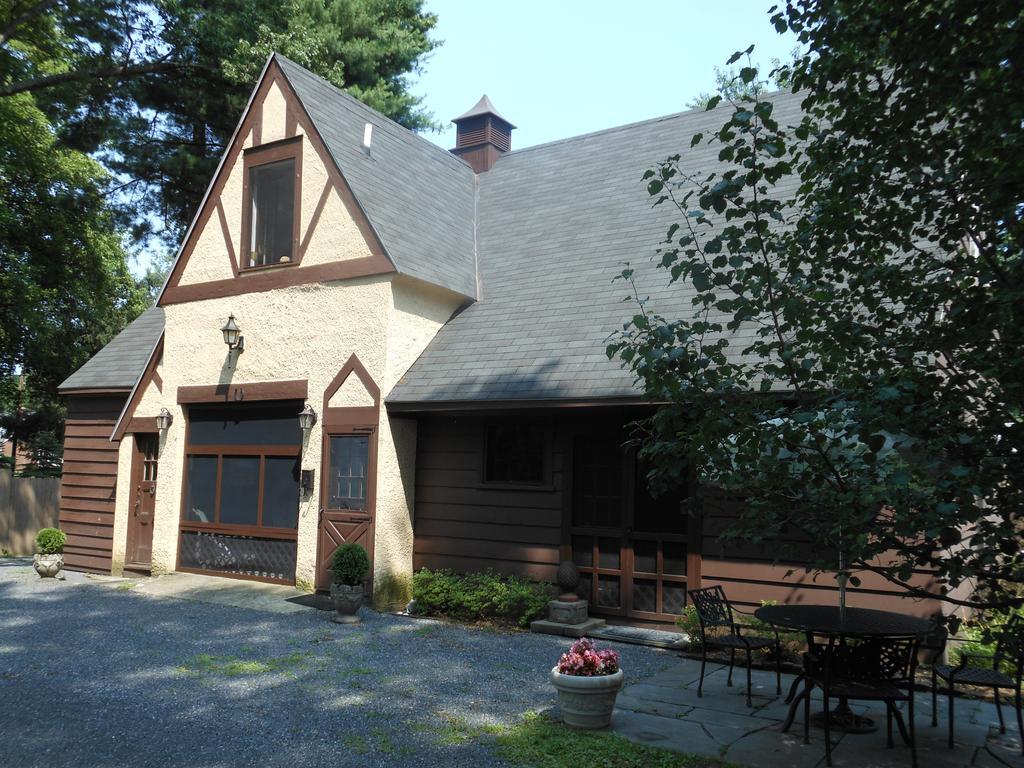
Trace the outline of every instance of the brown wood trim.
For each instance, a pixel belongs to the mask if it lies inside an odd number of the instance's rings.
[[[297,118],[294,110],[291,105],[286,105],[286,122],[285,133],[286,137],[291,137],[297,134]]]
[[[127,425],[123,432],[136,434],[143,433],[157,433],[156,422],[156,415],[152,416],[135,416],[128,420]]]
[[[225,245],[226,250],[230,260],[233,275],[237,277],[239,273],[239,264],[235,253],[228,221],[219,196],[216,202],[216,208]]]
[[[203,205],[187,233],[181,249],[157,302],[158,306],[269,290],[303,284],[391,273],[396,271],[380,239],[333,158],[327,150],[322,138],[276,61],[271,59],[250,102],[252,106],[241,122],[204,199]],[[238,278],[181,286],[180,280],[201,233],[207,224],[214,208],[212,201],[219,198],[228,180],[230,168],[241,153],[245,139],[261,119],[260,106],[274,83],[279,87],[296,122],[311,139],[311,146],[317,154],[369,248],[371,256],[307,268],[280,271],[249,276],[240,274]],[[250,278],[245,282],[235,282],[244,277]]]
[[[153,372],[152,380],[157,387],[158,391],[162,394],[163,386],[163,381],[158,371],[155,368]]]
[[[341,427],[357,425],[377,425],[379,417],[379,411],[376,407],[365,407],[335,408],[324,408],[323,425],[330,427]],[[358,429],[365,429],[362,427],[354,427]]]
[[[265,527],[258,525],[238,525],[222,523],[205,523],[187,520],[182,520],[179,527],[180,531],[191,532],[203,532],[216,533],[231,536],[237,536],[287,540],[297,540],[297,530],[275,527]]]
[[[343,408],[331,408],[329,404],[330,400],[342,386],[350,374],[355,373],[374,400],[374,410],[379,412],[380,398],[380,389],[355,353],[353,353],[329,384],[324,393],[323,404],[323,410],[325,417],[329,410],[349,411],[355,409]]]
[[[305,400],[308,392],[308,381],[303,379],[297,380],[229,384],[187,386],[179,387],[177,391],[177,404],[233,402],[248,402],[268,400]]]
[[[324,187],[305,234],[299,247],[299,259],[301,260],[307,250],[313,234],[318,224],[323,211],[328,201],[333,188],[332,182],[328,179],[325,183]]]
[[[243,149],[242,202],[242,219],[241,240],[238,267],[235,277],[240,273],[256,267],[275,266],[297,266],[301,262],[300,241],[302,184],[302,136],[296,136],[260,146]],[[248,263],[251,250],[252,206],[250,180],[252,168],[285,160],[294,160],[293,199],[293,225],[290,261],[285,263],[275,262],[271,265],[257,265],[250,267]]]
[[[156,374],[156,370],[162,358],[165,332],[162,331],[144,370],[121,414],[120,414],[111,436],[111,441],[120,441],[128,429],[128,425],[134,415],[135,410],[142,398],[149,383]]]
[[[254,274],[240,273],[239,277],[183,286],[168,287],[159,301],[161,306],[214,298],[221,298],[265,291],[305,284],[345,280],[361,277],[392,273],[396,271],[384,257],[372,256],[311,266],[265,271],[253,270]]]
[[[254,104],[253,111],[256,114],[252,124],[252,132],[253,145],[260,145],[262,142],[263,102],[261,101]]]

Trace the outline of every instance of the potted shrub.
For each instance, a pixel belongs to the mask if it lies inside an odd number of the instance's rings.
[[[349,542],[338,547],[332,555],[331,567],[334,577],[331,587],[331,595],[337,612],[332,621],[339,623],[359,623],[357,612],[363,601],[363,583],[369,571],[370,565],[369,558],[365,549],[357,543]]]
[[[63,548],[66,542],[66,535],[57,528],[44,528],[39,531],[36,538],[36,552],[33,563],[34,568],[41,578],[55,577],[63,568]]]
[[[610,724],[616,696],[623,682],[619,654],[613,649],[597,649],[589,639],[581,638],[572,645],[569,651],[561,656],[558,663],[551,671],[550,678],[558,693],[559,704],[564,723],[570,727],[582,729],[600,729]]]

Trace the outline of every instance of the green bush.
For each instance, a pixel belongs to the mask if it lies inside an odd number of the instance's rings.
[[[54,554],[61,553],[66,542],[67,537],[63,532],[55,528],[44,528],[39,531],[36,538],[36,549],[39,554]]]
[[[370,562],[366,550],[356,542],[348,542],[338,547],[333,554],[331,560],[331,568],[336,582],[344,585],[355,586],[361,585],[369,572]]]
[[[413,575],[413,598],[420,613],[448,617],[463,621],[494,620],[512,622],[523,627],[544,614],[548,602],[551,598],[551,588],[548,584],[514,576],[504,576],[491,571],[463,574],[457,574],[448,570],[421,569]]]

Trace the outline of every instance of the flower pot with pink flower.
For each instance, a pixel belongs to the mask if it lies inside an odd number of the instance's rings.
[[[569,651],[561,656],[557,665],[551,670],[550,679],[557,691],[563,722],[570,727],[582,729],[599,729],[609,726],[617,694],[623,683],[619,654],[610,648],[598,649],[589,639],[581,638],[572,645]]]

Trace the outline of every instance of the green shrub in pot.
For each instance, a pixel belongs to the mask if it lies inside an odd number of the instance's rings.
[[[63,557],[62,553],[67,539],[66,534],[55,528],[44,528],[36,535],[36,552],[33,562],[33,566],[37,573],[43,578],[55,577],[63,567]]]
[[[331,587],[331,594],[336,610],[333,622],[346,624],[359,622],[358,611],[363,599],[363,583],[370,571],[370,561],[366,551],[359,543],[349,542],[337,547],[331,558],[331,569],[334,577]]]

